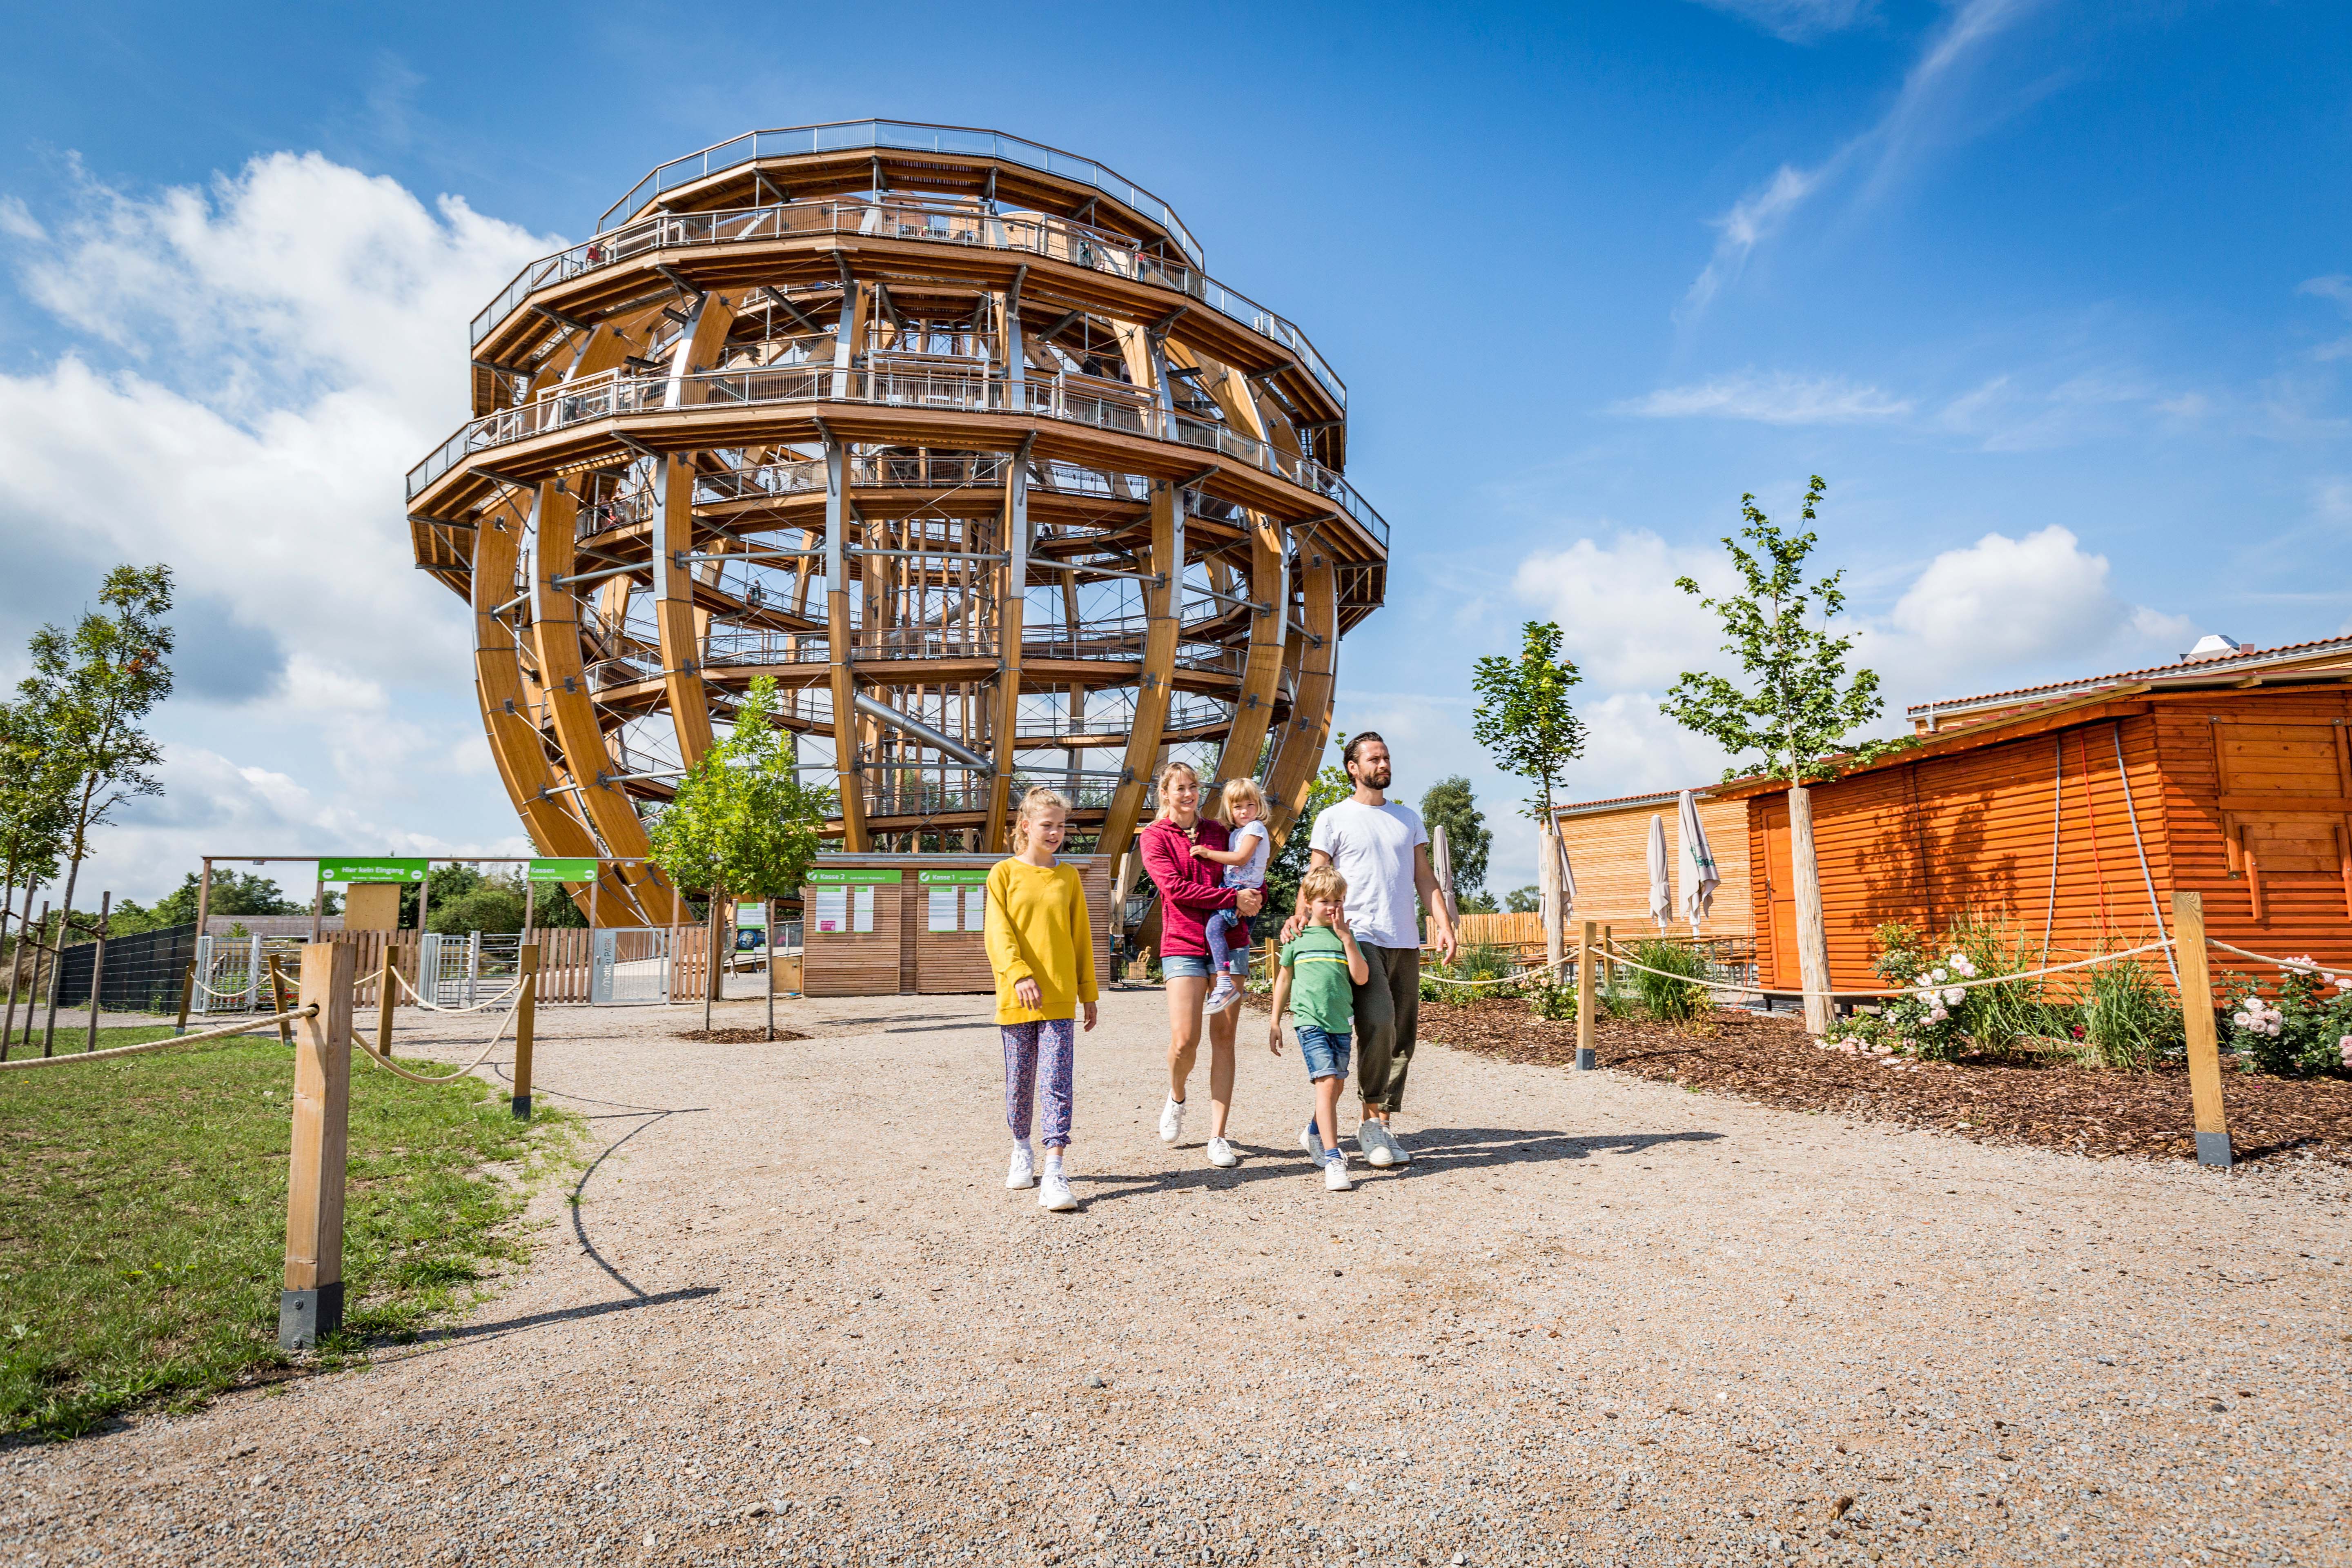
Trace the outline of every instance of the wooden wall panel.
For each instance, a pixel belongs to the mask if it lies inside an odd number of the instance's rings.
[[[1669,802],[1564,816],[1559,819],[1560,833],[1578,885],[1572,921],[1590,920],[1613,925],[1622,938],[1653,930],[1649,918],[1648,834],[1653,816],[1664,816],[1672,885],[1678,851],[1675,802]],[[1746,803],[1735,800],[1700,800],[1697,810],[1721,879],[1709,917],[1700,924],[1700,936],[1747,937],[1758,929],[1749,889],[1750,849]],[[1690,926],[1677,918],[1669,922],[1670,932],[1687,934]]]

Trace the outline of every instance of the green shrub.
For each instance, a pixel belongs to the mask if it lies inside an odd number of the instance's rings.
[[[2183,1017],[2170,993],[2137,960],[2121,960],[2085,969],[2074,1015],[2080,1056],[2089,1063],[2105,1068],[2140,1069],[2151,1068],[2164,1056],[2180,1051],[2184,1043]]]
[[[1633,944],[1632,961],[1645,967],[1631,971],[1633,987],[1644,1014],[1654,1020],[1674,1023],[1686,1022],[1711,1009],[1710,994],[1703,987],[1689,982],[1707,978],[1706,961],[1695,948],[1661,939],[1647,939]]]

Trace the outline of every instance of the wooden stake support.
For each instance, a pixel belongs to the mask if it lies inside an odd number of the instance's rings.
[[[383,962],[379,988],[379,1016],[377,1028],[376,1054],[388,1062],[391,1058],[398,981],[396,976],[395,946],[390,936],[397,936],[395,931],[387,936],[384,945]]]
[[[1594,983],[1595,921],[1580,921],[1577,957],[1577,1042],[1576,1067],[1579,1071],[1597,1068],[1597,1053],[1595,1046],[1596,1018],[1600,1005]]]
[[[2173,935],[2179,971],[2188,1059],[2191,1087],[2197,1158],[2200,1164],[2228,1168],[2234,1163],[2225,1113],[2207,942],[2200,892],[2178,890],[2172,894]]]
[[[312,943],[303,948],[299,975],[300,1002],[317,1011],[300,1021],[302,1034],[296,1052],[286,1257],[280,1305],[279,1344],[287,1350],[309,1348],[341,1327],[343,1319],[342,1239],[347,1166],[352,1003],[356,952],[348,943]]]
[[[186,967],[175,1023],[174,1037],[185,1034],[193,1000],[193,994],[196,982],[196,963],[192,959]]]
[[[529,1121],[531,1110],[535,1011],[540,950],[536,944],[521,944],[518,953],[518,976],[521,988],[516,1019],[517,1029],[513,1073],[512,1114],[519,1120]]]
[[[267,966],[268,973],[274,1011],[282,1014],[289,1011],[286,994],[285,982],[279,956],[272,952],[267,956]],[[281,1045],[290,1049],[294,1045],[291,1022],[282,1019],[278,1025]]]

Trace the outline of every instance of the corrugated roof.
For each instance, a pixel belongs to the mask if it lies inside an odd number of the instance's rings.
[[[1990,706],[2002,706],[2023,700],[2092,691],[2103,686],[2172,677],[2202,677],[2322,657],[2333,652],[2352,653],[2352,635],[2263,648],[2241,648],[2236,654],[2197,659],[2183,659],[2166,665],[1930,702],[1907,708],[1907,718],[1929,719]]]

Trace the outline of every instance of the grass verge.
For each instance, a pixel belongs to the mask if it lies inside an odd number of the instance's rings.
[[[274,1041],[235,1039],[150,1055],[0,1075],[0,1436],[74,1436],[122,1410],[151,1403],[179,1410],[289,1363],[276,1345],[290,1134],[291,1056]],[[344,1261],[346,1331],[321,1348],[330,1362],[349,1358],[372,1340],[410,1338],[432,1318],[478,1300],[489,1276],[527,1251],[512,1222],[535,1175],[569,1154],[576,1117],[542,1108],[526,1128],[480,1079],[425,1087],[353,1063]]]

